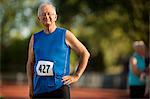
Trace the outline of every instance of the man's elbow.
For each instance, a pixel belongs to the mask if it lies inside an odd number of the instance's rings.
[[[90,53],[86,50],[84,53],[85,57],[89,59],[90,55]]]
[[[27,68],[32,68],[34,64],[35,63],[31,61],[27,61],[26,68],[29,69]]]
[[[87,50],[87,56],[89,59],[90,55],[90,54]]]

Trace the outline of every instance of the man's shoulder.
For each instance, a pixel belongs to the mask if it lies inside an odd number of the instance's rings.
[[[41,37],[41,35],[43,31],[42,29],[41,31],[33,33],[34,40],[35,39]]]
[[[40,34],[44,31],[42,30],[38,32],[33,33],[35,34],[34,35]]]
[[[37,36],[41,35],[43,31],[42,29],[41,31],[33,33],[34,38],[36,36]]]
[[[56,27],[61,31],[67,31],[67,29],[62,27]]]

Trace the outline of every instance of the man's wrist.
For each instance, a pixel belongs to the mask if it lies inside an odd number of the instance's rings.
[[[80,77],[80,75],[79,74],[75,74],[73,75],[79,79]]]

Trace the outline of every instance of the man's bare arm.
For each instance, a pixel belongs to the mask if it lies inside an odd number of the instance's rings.
[[[67,45],[71,47],[80,57],[79,65],[78,66],[77,71],[76,71],[74,76],[75,78],[74,82],[72,79],[71,83],[76,82],[80,77],[83,73],[87,65],[89,57],[90,57],[90,54],[82,43],[69,31],[67,31],[66,34],[66,41]],[[65,84],[69,84],[69,80],[67,80],[71,77],[68,76],[67,77],[63,77],[63,82],[64,80]]]
[[[29,93],[31,97],[33,94],[33,72],[34,58],[33,45],[34,38],[33,37],[33,35],[30,40],[28,52],[28,58],[26,66],[27,74],[28,81],[29,89]]]

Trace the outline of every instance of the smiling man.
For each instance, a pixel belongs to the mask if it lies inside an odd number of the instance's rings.
[[[39,21],[43,24],[44,28],[44,29],[39,32],[38,32],[33,35],[32,36],[30,40],[28,54],[28,59],[26,67],[27,71],[28,82],[29,88],[29,92],[30,98],[60,98],[69,99],[70,97],[70,92],[69,85],[73,83],[78,81],[85,69],[87,65],[90,54],[89,53],[83,44],[68,30],[63,28],[57,27],[56,23],[57,17],[56,11],[54,6],[50,3],[44,3],[39,6],[38,11],[38,17]],[[74,50],[80,57],[80,59],[78,67],[74,75],[70,75],[70,49]]]

